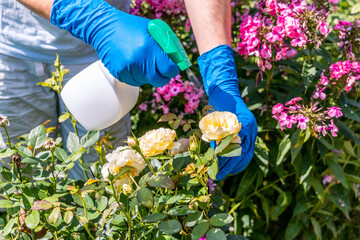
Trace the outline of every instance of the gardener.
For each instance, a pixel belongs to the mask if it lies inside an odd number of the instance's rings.
[[[161,49],[147,31],[148,19],[134,16],[118,10],[102,0],[17,0],[30,9],[59,27],[66,30],[77,38],[92,46],[104,64],[116,78],[126,83],[137,86],[148,83],[156,87],[165,85],[170,79],[178,74],[179,69]],[[219,111],[228,111],[236,113],[242,125],[242,129],[239,135],[242,139],[242,156],[235,158],[224,158],[219,161],[220,172],[217,179],[221,179],[230,173],[236,173],[244,168],[252,158],[257,134],[257,125],[254,116],[248,109],[242,99],[238,87],[238,82],[233,54],[231,47],[231,13],[230,0],[185,0],[187,9],[194,31],[201,56],[198,61],[206,92],[209,97],[209,104]],[[65,64],[75,64],[66,61],[76,55],[78,63],[88,64],[96,60],[93,53],[89,49],[78,43],[71,48],[66,44],[73,40],[67,37],[63,43],[56,40],[64,34],[49,28],[50,32],[46,34],[47,39],[44,41],[43,33],[31,28],[24,28],[24,32],[19,32],[15,48],[7,54],[29,60],[40,59],[39,53],[49,53],[47,49],[56,49]],[[22,39],[23,33],[35,37],[38,41],[37,52],[35,53],[26,48],[29,44],[27,36]],[[37,26],[47,26],[46,22],[34,16]],[[0,41],[0,53],[5,51],[6,43],[1,37]],[[6,30],[9,20],[2,17],[2,31]],[[2,6],[16,4],[10,0],[2,0]],[[27,83],[28,87],[22,91],[20,85],[16,87],[18,93],[23,94],[31,84]],[[52,48],[45,44],[45,50],[42,44],[47,42],[57,44]],[[33,64],[38,73],[42,71],[38,64]],[[42,119],[57,119],[50,114]],[[6,102],[0,102],[1,106],[5,103],[11,107],[11,101]],[[27,52],[18,49],[24,45]],[[22,27],[30,23],[23,20]],[[18,107],[16,114],[20,112],[26,114]],[[0,92],[0,100],[3,101],[4,96]],[[78,72],[70,70],[73,75]],[[52,105],[47,113],[56,105]],[[63,51],[66,46],[69,51]],[[38,107],[34,102],[28,102]],[[34,119],[30,116],[25,119]],[[7,45],[11,47],[11,41]],[[11,14],[12,18],[17,16]],[[7,111],[1,113],[6,115]]]

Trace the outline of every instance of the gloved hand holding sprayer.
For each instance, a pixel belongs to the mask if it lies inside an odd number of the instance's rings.
[[[150,20],[122,12],[111,6],[103,0],[53,0],[49,0],[43,5],[51,6],[51,15],[49,9],[36,7],[36,0],[18,0],[24,4],[59,27],[66,30],[76,37],[93,46],[105,66],[115,78],[130,85],[139,86],[148,83],[156,87],[162,86],[168,83],[170,79],[179,73],[179,67],[183,70],[191,65],[185,66],[190,63],[174,63],[158,43],[154,34],[149,34],[149,24]],[[188,12],[196,38],[198,47],[201,55],[198,61],[205,89],[209,99],[209,104],[213,106],[216,111],[229,111],[235,113],[243,126],[239,134],[242,140],[242,155],[238,157],[219,159],[219,172],[216,180],[221,180],[229,174],[234,174],[244,169],[253,157],[257,132],[257,125],[254,115],[249,111],[242,98],[239,90],[233,51],[231,47],[231,13],[230,0],[185,0]]]

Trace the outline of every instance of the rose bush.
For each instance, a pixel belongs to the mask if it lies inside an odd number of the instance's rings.
[[[360,163],[360,113],[359,94],[360,64],[359,20],[360,4],[355,0],[344,1],[326,0],[306,1],[302,0],[290,1],[269,0],[249,1],[232,0],[234,48],[242,97],[255,115],[259,126],[259,131],[253,160],[245,170],[218,182],[214,181],[218,169],[217,156],[235,156],[241,154],[239,139],[232,143],[242,125],[231,114],[215,112],[206,106],[201,113],[203,89],[190,82],[184,74],[179,75],[162,88],[142,87],[138,105],[132,112],[134,136],[129,138],[126,146],[111,150],[111,136],[100,136],[98,132],[90,132],[85,136],[69,135],[67,150],[62,149],[60,138],[53,140],[47,134],[54,130],[41,125],[15,143],[1,143],[0,159],[9,164],[1,169],[2,177],[0,207],[5,210],[0,221],[0,235],[6,239],[212,239],[359,239]],[[165,20],[177,33],[194,64],[198,56],[195,42],[182,0],[163,1],[137,0],[132,2],[132,13]],[[91,177],[86,181],[68,179],[67,174],[77,160]],[[66,72],[57,61],[55,77],[41,84],[61,92],[62,77]],[[100,161],[92,164],[83,162],[82,156],[91,146],[98,152]],[[0,115],[0,124],[5,130],[13,124],[6,116]],[[218,141],[216,148],[209,147],[208,140]],[[59,119],[71,118],[76,126],[76,121],[67,113]]]

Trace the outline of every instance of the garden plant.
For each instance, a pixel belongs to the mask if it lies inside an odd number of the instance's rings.
[[[240,1],[232,1],[234,48],[242,97],[256,117],[259,128],[253,160],[242,172],[223,179],[216,179],[218,164],[223,158],[241,156],[241,139],[237,136],[242,126],[233,113],[216,111],[206,104],[204,89],[189,80],[183,72],[163,87],[142,86],[137,107],[131,111],[133,135],[129,137],[122,147],[112,148],[110,132],[102,135],[97,131],[90,131],[84,136],[77,135],[77,122],[69,112],[63,114],[58,121],[72,121],[75,130],[67,138],[67,146],[62,145],[61,137],[54,135],[55,129],[42,124],[20,137],[18,143],[10,142],[8,136],[3,136],[5,148],[0,151],[0,160],[6,165],[1,168],[0,199],[1,216],[0,221],[0,237],[6,239],[245,239],[265,240],[271,239],[360,239],[360,105],[359,101],[360,61],[360,2],[354,0],[344,1],[332,0],[296,1],[276,0]],[[182,0],[133,0],[131,13],[151,18],[161,18],[172,27],[183,44],[195,66],[192,70],[200,77],[196,69],[197,49]],[[53,77],[39,84],[61,93],[63,78],[67,71],[57,57]],[[87,180],[74,180],[66,177],[77,161],[84,170]],[[99,161],[90,164],[83,160],[90,149],[98,153]],[[6,134],[13,123],[6,116],[0,115],[0,125]]]

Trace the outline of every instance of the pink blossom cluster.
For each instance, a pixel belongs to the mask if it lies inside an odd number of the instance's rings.
[[[149,6],[150,9],[147,9],[153,13],[155,18],[162,18],[164,14],[165,15],[169,16],[178,15],[186,15],[185,5],[183,0],[135,0],[132,5],[131,10],[130,8],[130,13],[136,15],[142,15],[143,9]]]
[[[191,114],[199,107],[200,101],[202,97],[205,92],[203,88],[197,89],[193,82],[187,81],[182,81],[181,75],[179,75],[174,78],[172,78],[168,84],[162,87],[156,88],[156,90],[153,94],[154,99],[148,102],[144,102],[138,106],[141,111],[147,111],[149,103],[152,109],[161,109],[164,114],[169,113],[169,106],[175,99],[175,97],[179,99],[180,103],[184,103],[184,113]],[[176,113],[176,108],[171,111]]]
[[[316,88],[311,98],[325,100],[327,93],[324,91],[328,88],[331,95],[335,95],[335,97],[339,97],[341,92],[345,91],[348,92],[357,86],[359,82],[360,76],[360,62],[352,62],[349,60],[344,61],[340,61],[331,65],[329,71],[322,73],[319,83],[316,86]]]
[[[272,68],[271,62],[282,60],[293,57],[297,55],[297,47],[304,48],[307,43],[318,47],[328,35],[331,30],[325,21],[329,13],[325,11],[316,9],[315,5],[310,5],[304,0],[296,0],[286,4],[282,1],[272,0],[260,0],[255,5],[258,11],[254,16],[249,16],[247,11],[243,17],[246,18],[241,24],[239,37],[241,40],[238,45],[237,51],[246,57],[251,56],[259,57],[258,64],[261,71]]]
[[[356,55],[360,53],[360,20],[358,19],[354,21],[356,22],[340,21],[339,21],[337,25],[333,28],[339,32],[340,43],[339,41],[339,46],[342,50],[343,54],[345,58],[353,61],[357,60],[357,56]]]
[[[288,102],[284,105],[280,103],[276,104],[272,109],[273,118],[275,118],[279,123],[282,131],[285,127],[289,129],[294,125],[298,128],[302,130],[309,129],[313,136],[317,137],[326,136],[329,130],[333,137],[337,136],[338,129],[334,122],[334,118],[338,118],[342,116],[341,108],[335,106],[324,109],[318,106],[320,102],[315,102],[311,101],[310,106],[306,106],[302,98],[300,97],[296,97]]]

